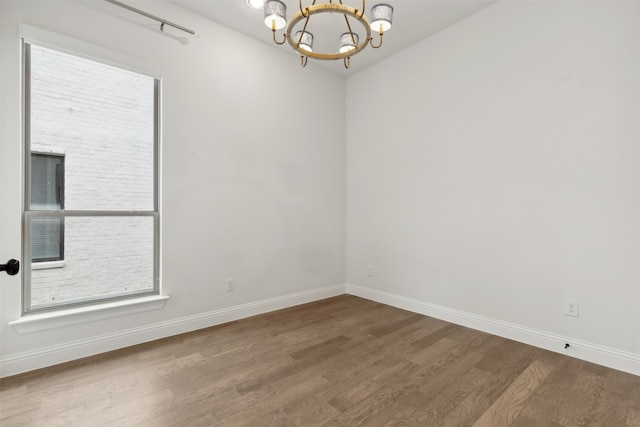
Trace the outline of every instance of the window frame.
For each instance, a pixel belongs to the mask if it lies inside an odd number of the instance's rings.
[[[117,53],[27,25],[21,25],[22,63],[22,77],[23,161],[22,246],[23,259],[22,292],[22,315],[45,313],[86,306],[98,306],[119,301],[142,299],[161,295],[160,268],[161,259],[160,244],[160,161],[161,77],[152,64],[145,64]],[[31,194],[31,162],[32,154],[57,154],[31,150],[31,48],[31,44],[129,71],[153,78],[154,84],[153,115],[153,210],[145,211],[113,210],[66,210],[63,206],[61,211],[41,210],[30,210]],[[32,260],[31,249],[31,220],[38,217],[60,217],[63,223],[65,217],[153,217],[153,267],[152,289],[111,296],[86,299],[37,307],[31,306],[31,272],[33,264],[41,264],[33,270],[47,267],[41,262]],[[65,266],[63,259],[57,262],[56,268]],[[132,59],[129,61],[117,61],[122,59]],[[64,237],[60,243],[64,246]],[[48,40],[43,43],[38,40]],[[135,65],[125,65],[130,62]]]

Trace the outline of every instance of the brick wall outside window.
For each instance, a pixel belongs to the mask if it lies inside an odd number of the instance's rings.
[[[32,45],[31,65],[31,148],[33,152],[57,153],[65,155],[65,210],[154,210],[154,124],[153,79],[82,59],[79,67],[77,58]],[[32,270],[32,306],[81,299],[99,295],[153,288],[153,220],[149,217],[66,217],[64,267]]]

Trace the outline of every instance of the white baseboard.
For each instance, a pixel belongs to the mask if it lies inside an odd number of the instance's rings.
[[[0,377],[9,376],[158,339],[209,327],[252,316],[344,294],[345,293],[436,318],[542,348],[640,376],[640,355],[627,352],[531,328],[432,304],[426,302],[356,285],[346,284],[312,290],[254,302],[118,332],[39,349],[32,351],[0,357]],[[565,343],[570,343],[570,348],[564,349]]]
[[[0,357],[0,377],[5,377],[70,361],[138,344],[209,327],[252,316],[344,294],[347,286],[343,284],[263,300],[158,323],[58,345],[27,352]]]
[[[347,293],[384,304],[432,317],[520,342],[580,359],[640,376],[640,355],[619,350],[519,325],[432,304],[426,302],[357,285],[347,284],[346,289]],[[570,344],[569,348],[565,349],[566,342]]]

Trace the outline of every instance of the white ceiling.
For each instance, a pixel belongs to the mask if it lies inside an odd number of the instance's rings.
[[[379,49],[373,49],[369,46],[351,59],[350,70],[345,69],[343,61],[325,61],[308,59],[331,71],[343,76],[349,76],[370,66],[451,25],[492,4],[495,0],[370,0],[366,4],[366,15],[370,16],[370,8],[381,1],[394,6],[393,26],[384,36],[383,46]],[[299,61],[297,53],[287,43],[277,47],[273,41],[271,30],[263,24],[263,12],[252,10],[245,4],[245,0],[171,0],[175,3],[197,14],[277,48],[291,52],[293,61]],[[337,51],[338,38],[341,33],[346,32],[346,24],[341,14],[317,14],[310,19],[308,30],[314,34],[314,52],[333,53]],[[299,9],[299,0],[283,0],[287,7],[287,18],[292,17]],[[353,31],[364,37],[363,27],[356,21],[350,18]],[[344,0],[344,4],[362,10],[362,1],[354,0]],[[313,0],[302,0],[303,7],[310,6]],[[284,30],[275,33],[282,39]],[[378,43],[378,35],[374,34],[374,42]],[[318,0],[317,4],[329,1]]]

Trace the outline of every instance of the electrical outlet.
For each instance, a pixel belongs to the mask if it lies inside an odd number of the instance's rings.
[[[578,300],[576,299],[565,299],[564,306],[564,314],[568,316],[578,317]]]
[[[235,279],[232,277],[226,279],[225,287],[225,291],[228,292],[234,291],[235,289]]]
[[[368,265],[367,270],[368,277],[369,276],[374,276],[373,270],[373,266],[372,265]]]

